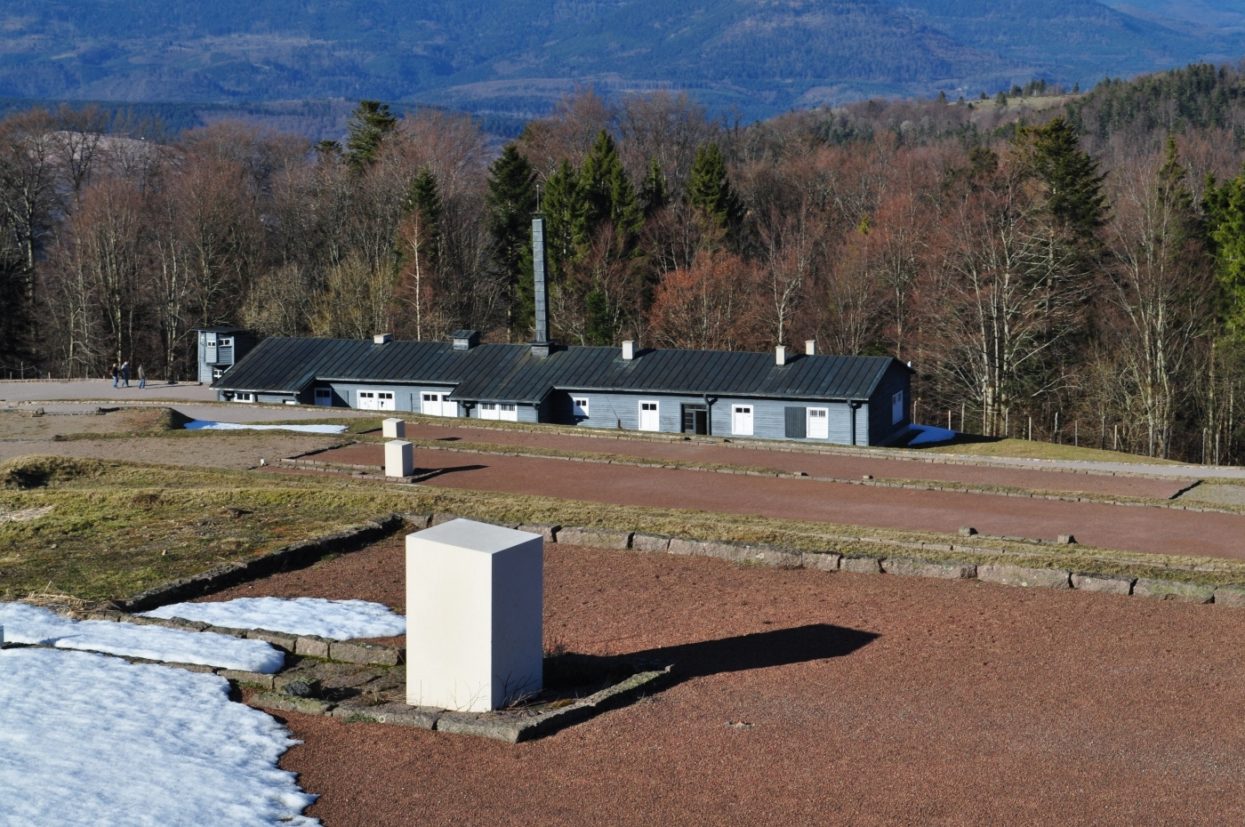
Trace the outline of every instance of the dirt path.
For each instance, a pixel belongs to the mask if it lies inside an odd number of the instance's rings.
[[[1242,703],[1245,669],[1237,644],[1245,635],[1245,611],[1072,592],[1058,593],[882,576],[746,568],[712,560],[591,550],[555,544],[546,548],[546,642],[589,654],[659,652],[677,663],[681,681],[650,698],[532,744],[514,745],[279,712],[301,741],[280,762],[300,775],[300,786],[321,796],[309,813],[336,827],[424,824],[864,824],[1232,824],[1245,820],[1245,719],[1230,713]],[[400,539],[257,584],[238,593],[368,597],[402,608]]]
[[[634,506],[662,506],[907,530],[956,533],[961,526],[972,526],[984,534],[1054,540],[1059,534],[1073,534],[1081,544],[1119,550],[1245,559],[1245,515],[1188,512],[1165,508],[1067,502],[972,493],[883,488],[813,480],[730,475],[710,472],[573,462],[565,460],[453,452],[417,451],[416,466],[444,471],[425,484],[452,488],[511,492]],[[316,459],[380,466],[383,448],[378,444],[359,444],[318,455]]]

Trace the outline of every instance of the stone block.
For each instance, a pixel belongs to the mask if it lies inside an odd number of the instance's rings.
[[[1160,579],[1139,578],[1134,585],[1133,595],[1163,600],[1204,604],[1212,602],[1214,598],[1214,591],[1213,587]]]
[[[270,691],[274,685],[274,676],[270,674],[265,674],[239,670],[223,669],[217,673],[222,677],[236,684],[258,687]]]
[[[433,706],[465,712],[481,712],[500,709],[517,699],[540,691],[543,684],[543,542],[540,535],[468,520],[452,520],[406,537],[406,701],[412,706]]]
[[[798,569],[802,567],[802,556],[800,552],[775,547],[763,546],[748,546],[745,552],[745,562],[783,569]]]
[[[671,555],[690,556],[705,556],[705,546],[710,544],[705,541],[693,540],[682,538],[674,537],[669,540],[667,550]]]
[[[406,422],[399,418],[387,418],[382,421],[382,435],[385,439],[392,440],[400,440],[405,439]]]
[[[1074,589],[1082,591],[1127,595],[1132,594],[1134,578],[1122,576],[1079,574],[1074,572],[1071,576],[1071,584]]]
[[[982,581],[1020,587],[1062,589],[1070,588],[1070,573],[1064,570],[1046,569],[1039,569],[1007,564],[979,564],[977,568],[977,578]]]
[[[415,529],[423,529],[429,527],[432,523],[432,514],[425,514],[407,513],[401,515],[401,519],[407,527]]]
[[[802,568],[821,571],[838,571],[840,566],[841,555],[835,552],[825,551],[827,552],[804,552],[801,556]]]
[[[370,706],[351,704],[343,704],[330,711],[330,716],[349,722],[366,722],[397,725],[429,730],[435,729],[441,710],[425,707],[416,707],[399,703],[388,703]]]
[[[973,579],[976,575],[976,565],[971,563],[951,562],[937,562],[905,558],[886,558],[882,563],[882,569],[886,574],[941,579]]]
[[[631,547],[635,551],[665,553],[669,551],[671,542],[671,538],[667,536],[636,532],[632,534]]]
[[[300,636],[296,638],[294,652],[296,655],[325,659],[329,659],[329,641],[318,637],[306,636]]]
[[[253,639],[263,641],[289,652],[295,652],[297,636],[292,634],[265,630],[252,630],[244,630],[244,636],[249,639]]]
[[[391,478],[404,478],[412,475],[414,468],[414,457],[413,444],[403,440],[390,440],[384,445],[385,465],[385,476]]]
[[[562,526],[555,524],[521,524],[516,527],[517,530],[541,535],[542,539],[546,544],[556,542],[557,534],[560,530]]]
[[[436,731],[447,733],[478,736],[513,744],[518,742],[522,724],[518,720],[461,715],[446,713],[440,716],[436,723]]]
[[[392,647],[348,641],[329,641],[329,660],[356,664],[390,666],[396,666],[399,662],[398,650]]]
[[[632,532],[616,530],[578,527],[563,527],[557,533],[557,542],[608,549],[627,549],[630,545]]]
[[[1214,604],[1232,607],[1245,607],[1245,586],[1230,586],[1217,587],[1214,592]]]
[[[870,557],[851,557],[845,556],[840,559],[839,570],[855,573],[878,574],[882,572],[881,562],[878,558]]]
[[[747,561],[749,557],[749,549],[745,546],[731,543],[704,541],[689,541],[687,554],[706,557],[740,563]],[[670,553],[681,553],[675,551],[675,544],[672,539]]]

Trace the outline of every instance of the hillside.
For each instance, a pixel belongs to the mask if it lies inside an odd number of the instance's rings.
[[[973,95],[1039,77],[1054,83],[1091,85],[1106,76],[1121,77],[1206,59],[1221,60],[1245,53],[1245,26],[1192,32],[1187,16],[1156,0],[1115,9],[1091,0],[912,2],[901,0],[796,0],[782,4],[758,0],[688,0],[678,5],[651,0],[510,0],[503,4],[431,0],[416,7],[399,0],[376,0],[363,7],[345,0],[303,0],[292,13],[291,4],[274,0],[222,0],[214,4],[117,0],[102,7],[87,0],[11,0],[0,15],[6,35],[0,50],[0,98],[212,103],[377,98],[399,103],[432,103],[485,113],[526,114],[540,112],[576,85],[590,84],[608,93],[668,87],[686,89],[710,107],[758,118],[794,107],[847,101],[875,95],[930,96],[940,91]],[[1215,3],[1221,17],[1240,18],[1235,4]]]

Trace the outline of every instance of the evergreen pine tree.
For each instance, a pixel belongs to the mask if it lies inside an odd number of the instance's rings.
[[[578,183],[579,176],[567,160],[563,160],[547,181],[541,199],[540,212],[546,217],[546,258],[551,280],[560,277],[564,267],[573,261],[576,253],[576,226],[586,208]]]
[[[623,168],[614,140],[606,131],[601,130],[580,171],[578,186],[583,200],[583,210],[576,227],[577,241],[587,244],[601,225],[607,222],[612,224],[616,232],[626,235],[637,232],[642,221],[642,215],[635,192]]]
[[[534,312],[532,258],[530,237],[531,217],[536,209],[535,172],[514,143],[507,145],[490,167],[487,193],[488,221],[491,243],[492,266],[505,280],[509,292],[508,325],[512,337],[526,338]]]
[[[362,100],[352,114],[348,124],[347,158],[353,167],[362,168],[375,160],[376,154],[383,139],[396,125],[396,119],[392,114],[387,104],[373,100]]]
[[[1230,340],[1245,344],[1245,172],[1218,186],[1213,180],[1208,180],[1204,202],[1208,236],[1214,254],[1216,275],[1219,288],[1220,313]]]
[[[641,185],[639,196],[639,200],[643,215],[646,219],[650,218],[666,206],[669,202],[668,184],[665,176],[657,160],[653,157],[650,161],[647,173]]]
[[[1024,128],[1018,134],[1018,141],[1027,148],[1030,172],[1043,184],[1046,191],[1046,208],[1059,229],[1084,248],[1097,246],[1097,233],[1106,218],[1106,199],[1102,191],[1103,174],[1098,171],[1097,163],[1080,148],[1076,131],[1064,117],[1058,117],[1043,126]]]
[[[698,148],[691,170],[687,193],[688,202],[709,230],[720,232],[732,241],[736,240],[743,215],[743,207],[729,180],[724,159],[717,144],[710,142]]]

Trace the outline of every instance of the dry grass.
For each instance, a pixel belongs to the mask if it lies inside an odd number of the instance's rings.
[[[1114,451],[1032,440],[1008,438],[992,441],[958,442],[920,449],[925,452],[985,457],[1001,457],[1071,461],[1159,464],[1180,464],[1173,461]]]

